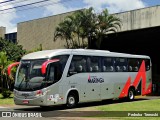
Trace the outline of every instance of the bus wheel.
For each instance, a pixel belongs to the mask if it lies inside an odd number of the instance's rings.
[[[67,98],[67,107],[70,108],[74,108],[77,104],[77,100],[75,95],[73,94],[69,94]]]
[[[130,88],[128,92],[128,94],[127,98],[129,101],[133,101],[135,96],[134,93],[134,89]]]

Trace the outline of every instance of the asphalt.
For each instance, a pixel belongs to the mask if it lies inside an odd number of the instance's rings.
[[[136,96],[135,99],[135,101],[143,100],[147,100],[160,99],[160,96]],[[24,106],[19,105],[16,105],[12,106],[0,106],[0,112],[1,110],[2,109],[6,109],[13,110],[16,109],[14,110],[21,108],[30,108],[30,106]],[[93,103],[93,105],[94,106],[97,102],[96,102],[92,103],[91,102],[91,107]],[[36,106],[31,106],[33,108],[38,107]],[[117,101],[120,102],[121,102],[121,100]],[[111,103],[114,103],[112,100]],[[84,106],[85,108],[85,103]],[[123,103],[123,100],[122,101]],[[108,101],[107,100],[107,102],[108,102]],[[109,102],[110,102],[110,101],[109,100]],[[99,103],[100,102],[98,102],[98,103]],[[59,106],[58,107],[59,109]]]

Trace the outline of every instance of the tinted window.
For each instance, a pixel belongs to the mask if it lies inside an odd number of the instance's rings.
[[[93,56],[89,57],[88,56],[87,61],[88,71],[91,72],[100,72],[101,71],[101,67],[99,66],[101,66],[100,57],[96,57]]]
[[[50,59],[59,59],[60,60],[59,63],[61,68],[60,69],[60,70],[63,74],[63,71],[65,67],[67,61],[69,57],[69,55],[62,55],[58,56],[55,56]]]
[[[128,70],[131,72],[137,72],[139,69],[141,62],[141,60],[139,59],[134,59],[130,58],[129,60],[128,58]]]
[[[148,59],[145,60],[145,65],[146,71],[150,70],[150,60]]]
[[[47,80],[49,81],[52,81],[54,83],[61,79],[62,74],[61,69],[61,64],[57,63],[51,63],[50,65],[49,63],[48,72],[47,78],[48,76]]]
[[[124,72],[128,71],[127,66],[127,59],[125,58],[115,58],[115,66],[116,72]]]
[[[106,57],[102,59],[102,71],[105,72],[114,72],[115,71],[114,66],[114,58],[111,58],[107,57],[109,58]]]
[[[86,57],[84,56],[73,56],[70,66],[69,71],[71,74],[85,72],[87,71],[86,64],[87,64],[86,59]]]

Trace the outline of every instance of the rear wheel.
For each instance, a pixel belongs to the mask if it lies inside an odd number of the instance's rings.
[[[74,108],[77,104],[77,99],[75,95],[73,94],[69,94],[67,98],[67,107],[70,108]]]
[[[129,101],[133,101],[135,97],[134,91],[135,93],[134,89],[130,88],[128,92],[128,94],[127,98]]]

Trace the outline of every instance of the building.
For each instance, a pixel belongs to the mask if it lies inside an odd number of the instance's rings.
[[[0,38],[1,38],[11,41],[9,42],[17,43],[17,32],[11,33],[6,33],[6,28],[4,27],[0,27]]]
[[[60,39],[56,41],[52,40],[54,39],[54,33],[55,29],[60,22],[64,20],[65,17],[73,13],[74,12],[68,12],[70,13],[66,13],[53,16],[37,19],[20,23],[18,23],[17,28],[17,37],[18,43],[24,47],[24,49],[31,50],[35,49],[35,48],[39,47],[40,44],[42,44],[42,48],[45,49],[51,49],[64,48],[65,42],[64,40],[60,40]]]
[[[5,39],[11,41],[9,42],[17,43],[17,32],[13,32],[15,33],[9,33],[5,34]]]
[[[6,28],[2,26],[0,28],[0,38],[5,38]]]

